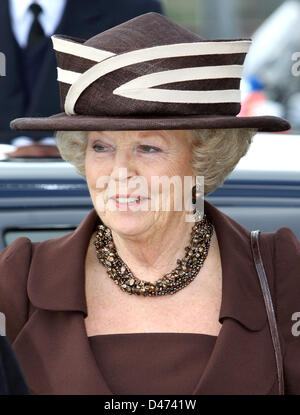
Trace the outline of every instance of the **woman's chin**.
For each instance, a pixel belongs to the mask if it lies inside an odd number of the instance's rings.
[[[130,211],[123,211],[107,212],[103,217],[105,224],[116,232],[125,235],[134,235],[139,234],[149,228],[154,221],[153,215],[149,215],[149,212],[145,212],[141,211],[134,212]]]
[[[120,210],[110,211],[105,211],[105,215],[103,212],[99,212],[101,218],[105,224],[115,232],[125,235],[135,235],[141,233],[147,229],[154,223],[154,217],[153,212],[149,211],[133,211],[129,209],[125,211]]]

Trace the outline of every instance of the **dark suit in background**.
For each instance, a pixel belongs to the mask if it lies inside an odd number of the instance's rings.
[[[51,39],[47,39],[48,44],[47,51],[44,55],[39,68],[37,77],[34,83],[34,87],[30,93],[30,100],[28,101],[24,84],[24,76],[20,54],[20,48],[13,34],[11,26],[8,0],[1,0],[0,17],[0,51],[6,55],[6,77],[0,77],[0,143],[9,143],[12,138],[24,135],[37,139],[42,137],[51,136],[52,132],[46,131],[40,132],[10,131],[9,124],[12,119],[20,117],[40,116],[44,117],[61,112],[56,66],[56,60]],[[137,16],[149,12],[163,12],[159,0],[68,0],[61,21],[54,33],[86,39]]]
[[[25,381],[14,352],[9,342],[6,337],[0,335],[0,395],[25,395],[30,394],[28,387]]]

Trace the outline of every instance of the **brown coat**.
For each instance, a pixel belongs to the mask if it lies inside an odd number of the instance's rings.
[[[87,310],[84,286],[84,263],[86,250],[97,219],[97,212],[93,209],[74,232],[59,238],[33,244],[27,237],[20,237],[0,254],[0,311],[6,313],[7,335],[12,344],[33,394],[111,394],[90,348],[84,322]],[[205,211],[215,226],[221,255],[222,271],[222,300],[219,319],[222,326],[213,351],[199,382],[196,394],[278,394],[278,388],[275,358],[263,298],[251,253],[250,231],[205,201]],[[261,249],[276,313],[283,355],[286,394],[300,394],[300,327],[292,332],[292,326],[298,322],[292,319],[292,315],[300,310],[300,243],[290,229],[283,227],[274,232],[260,234]]]

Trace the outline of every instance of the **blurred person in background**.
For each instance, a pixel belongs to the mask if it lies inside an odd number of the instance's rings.
[[[298,27],[300,22],[300,0],[288,0],[283,3],[270,17],[266,19],[259,29],[253,34],[253,43],[245,61],[244,76],[246,88],[250,89],[243,102],[241,115],[272,115],[284,117],[289,121],[294,130],[300,130],[300,32]]]
[[[0,17],[0,51],[5,57],[5,76],[0,76],[0,143],[12,144],[17,147],[16,151],[10,153],[10,156],[59,157],[51,131],[35,132],[12,132],[9,127],[9,122],[15,117],[46,116],[58,112],[60,108],[60,103],[55,58],[50,37],[53,33],[63,33],[69,36],[85,39],[134,17],[152,11],[161,13],[162,9],[159,0],[84,0],[21,0],[1,0]]]

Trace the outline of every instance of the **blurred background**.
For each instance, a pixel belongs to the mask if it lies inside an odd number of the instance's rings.
[[[243,79],[241,84],[242,100],[242,110],[240,114],[244,116],[265,115],[272,115],[284,117],[291,123],[293,130],[300,131],[300,32],[299,28],[300,20],[300,0],[294,0],[194,0],[162,0],[166,14],[182,25],[198,33],[206,39],[229,38],[251,38],[253,43],[245,61]]]
[[[206,0],[162,0],[166,14],[177,22],[198,33],[205,38],[238,38],[251,37],[261,24],[281,5],[286,1],[280,0]]]

